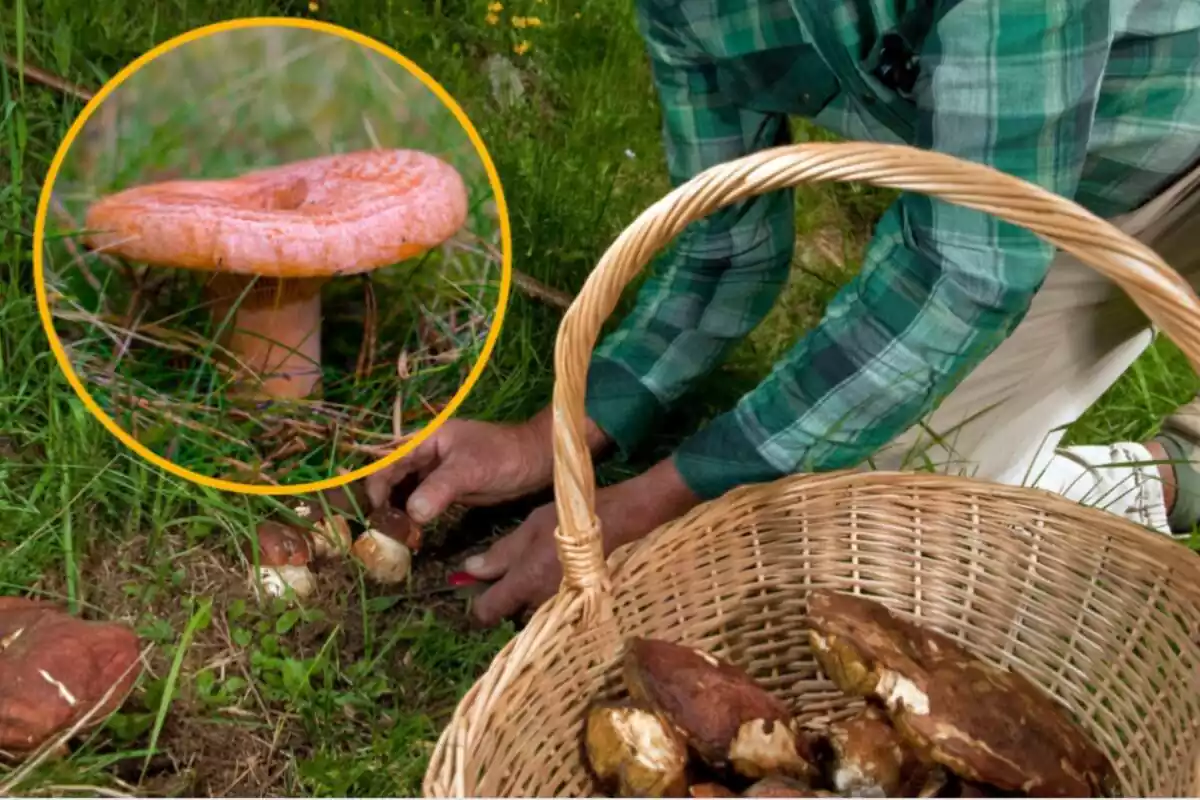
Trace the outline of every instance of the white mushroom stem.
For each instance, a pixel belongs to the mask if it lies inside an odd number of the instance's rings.
[[[368,529],[354,542],[353,553],[363,565],[367,572],[375,581],[385,584],[393,584],[405,581],[408,577],[411,567],[411,552],[405,545],[374,529]]]
[[[303,599],[311,595],[316,590],[316,580],[310,569],[306,566],[283,565],[274,567],[268,566],[262,566],[258,568],[258,578],[267,594],[272,597],[285,597],[288,587],[292,589],[297,598]]]

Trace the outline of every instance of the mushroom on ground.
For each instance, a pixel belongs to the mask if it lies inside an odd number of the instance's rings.
[[[12,597],[0,602],[0,750],[17,755],[27,754],[75,726],[91,715],[83,730],[98,725],[121,705],[139,675],[139,637],[128,627],[114,623],[83,621],[48,602]]]
[[[412,552],[400,539],[392,536],[398,532],[393,529],[384,530],[368,527],[355,541],[352,548],[353,555],[361,562],[368,574],[374,581],[384,584],[394,584],[404,582],[409,576],[411,570]]]
[[[335,514],[324,518],[314,524],[311,534],[312,550],[314,558],[319,561],[335,558],[350,552],[353,541],[349,523],[344,516]]]
[[[300,524],[310,529],[314,560],[321,561],[342,556],[351,551],[353,539],[347,517],[357,516],[367,508],[367,499],[365,489],[358,485],[350,487],[339,487],[321,492],[317,498],[304,498],[291,502],[289,511],[298,519]]]
[[[894,614],[883,604],[861,597],[825,591],[813,591],[807,600],[810,640],[818,660],[828,676],[845,691],[882,702],[899,734],[920,754],[968,780],[1037,796],[1078,796],[1107,795],[1116,791],[1116,777],[1111,762],[1093,741],[1072,721],[1063,707],[1020,674],[996,667],[974,656],[953,639]]]
[[[314,525],[331,515],[338,515],[346,517],[356,517],[366,513],[369,508],[369,501],[365,489],[360,483],[345,487],[338,487],[320,492],[316,497],[308,497],[292,500],[289,510],[305,524]]]
[[[402,543],[413,553],[418,552],[422,543],[422,530],[409,516],[406,512],[392,506],[388,505],[373,510],[367,519],[367,527],[384,533],[390,537]]]
[[[825,736],[832,754],[827,781],[839,795],[855,797],[885,797],[907,795],[903,790],[912,777],[919,760],[880,711],[870,705],[855,715],[831,724]]]
[[[444,243],[464,225],[467,212],[467,192],[461,176],[447,163],[429,154],[407,150],[373,150],[309,159],[221,180],[171,181],[135,187],[98,200],[86,212],[87,246],[148,264],[213,272],[209,285],[217,324],[227,333],[226,347],[235,359],[240,381],[253,381],[249,394],[272,398],[303,398],[313,394],[320,382],[321,285],[331,277],[364,273],[409,259]],[[227,312],[237,306],[233,319],[225,322]]]
[[[682,736],[674,730],[662,715],[652,710],[622,703],[606,703],[593,706],[588,710],[585,733],[585,750],[589,764],[598,782],[608,791],[619,797],[680,797],[686,794],[687,745]]]
[[[776,774],[806,779],[816,773],[807,736],[793,728],[791,716],[783,703],[763,689],[743,670],[708,653],[665,641],[637,638],[627,641],[623,667],[624,682],[632,699],[661,711],[671,724],[684,733],[693,749],[708,764],[719,769],[729,765],[744,777],[755,779]]]
[[[301,529],[275,521],[268,520],[259,524],[255,533],[259,554],[257,571],[251,566],[251,584],[257,586],[259,580],[267,594],[274,597],[283,597],[289,587],[301,600],[314,593],[316,586],[315,578],[308,566],[312,559],[312,551],[308,535]],[[247,559],[254,563],[253,551],[247,553]],[[247,549],[254,547],[252,542]]]

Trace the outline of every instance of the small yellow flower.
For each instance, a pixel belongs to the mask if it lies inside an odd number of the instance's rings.
[[[539,27],[543,24],[539,17],[527,17],[524,19],[526,26],[531,27]]]
[[[319,4],[314,0],[310,0],[308,6],[308,10],[312,13],[317,13],[319,10]]]
[[[486,23],[490,25],[497,25],[499,21],[499,17],[494,13],[489,13],[485,18]]]
[[[488,11],[493,13],[497,13],[503,10],[503,5],[499,2],[492,2],[487,7]]]
[[[580,19],[581,17],[581,12],[577,12],[579,11],[575,12],[574,17],[576,19]]]
[[[514,16],[511,21],[513,28],[526,28],[526,18],[518,16]]]
[[[523,41],[513,46],[513,51],[518,55],[525,55],[531,48],[531,44],[527,41]]]

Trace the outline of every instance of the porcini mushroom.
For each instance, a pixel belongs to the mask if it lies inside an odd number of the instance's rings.
[[[816,773],[808,739],[793,727],[790,713],[783,703],[763,689],[743,670],[704,651],[660,640],[637,638],[628,640],[623,663],[623,678],[631,698],[657,710],[687,737],[688,743],[705,762],[714,768],[732,767],[739,775],[754,779],[776,774],[805,779]]]
[[[419,551],[422,541],[422,529],[403,511],[390,505],[378,508],[372,511],[367,518],[367,527],[384,533],[390,537],[404,544],[411,552],[415,553]]]
[[[836,722],[829,726],[826,738],[831,751],[828,782],[839,795],[855,797],[879,797],[908,796],[901,791],[913,777],[919,761],[898,733],[888,722],[884,714],[873,706],[868,706],[853,716]]]
[[[396,535],[396,530],[380,530],[369,526],[354,542],[352,549],[353,554],[363,565],[369,576],[375,581],[382,584],[394,584],[404,582],[410,574],[412,555],[411,551]]]
[[[333,514],[322,518],[314,524],[310,537],[312,545],[312,554],[315,559],[320,561],[340,556],[351,551],[353,541],[349,523],[346,518],[338,514]]]
[[[356,515],[366,508],[367,500],[365,490],[358,486],[348,487],[339,487],[321,492],[317,498],[303,498],[291,502],[289,510],[303,527],[310,530],[313,559],[320,561],[338,557],[350,552],[353,541],[348,517]]]
[[[602,787],[620,797],[683,797],[686,784],[687,747],[683,739],[661,715],[650,709],[628,704],[612,703],[595,705],[588,710],[585,731],[585,753],[593,773]]]
[[[811,644],[824,671],[844,691],[873,699],[883,705],[897,731],[917,753],[970,781],[1037,796],[1106,796],[1116,791],[1116,776],[1111,762],[1093,741],[1069,718],[1064,708],[1019,673],[999,668],[978,658],[949,637],[893,613],[883,604],[863,597],[815,590],[808,598],[808,623]]]
[[[805,783],[780,776],[769,776],[758,781],[748,788],[741,796],[748,798],[792,798],[815,797],[836,797],[837,795],[827,791],[813,788]]]
[[[84,729],[95,727],[120,706],[139,675],[139,638],[127,625],[82,620],[47,602],[10,597],[0,604],[0,751],[26,755],[89,717]]]
[[[409,259],[445,242],[461,228],[467,216],[467,194],[462,178],[452,166],[429,154],[408,150],[372,150],[310,159],[222,180],[171,181],[129,188],[95,202],[86,213],[86,246],[149,264],[213,272],[209,286],[219,321],[240,300],[224,344],[239,362],[239,379],[257,381],[250,394],[272,398],[307,398],[320,383],[321,283],[332,277],[363,273]]]
[[[315,577],[308,566],[312,559],[312,549],[306,532],[295,527],[280,522],[268,520],[259,524],[256,530],[256,537],[259,553],[257,572],[251,566],[251,583],[256,586],[260,580],[267,594],[274,597],[284,597],[287,589],[291,588],[297,597],[302,599],[312,594],[316,587]],[[247,552],[247,559],[254,563],[253,552]]]

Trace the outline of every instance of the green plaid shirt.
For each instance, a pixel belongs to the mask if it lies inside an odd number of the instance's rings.
[[[1160,191],[1200,158],[1200,4],[1195,0],[870,0],[638,0],[639,18],[662,108],[669,172],[676,185],[713,165],[788,141],[787,115],[805,116],[849,139],[908,143],[985,164],[1069,197],[1104,217],[1132,210]],[[832,300],[821,323],[806,333],[753,391],[682,444],[674,459],[689,487],[708,499],[740,484],[857,465],[919,420],[1014,329],[1043,281],[1054,251],[1031,234],[991,217],[914,194],[902,195],[879,221],[859,274]],[[783,191],[735,205],[689,227],[655,265],[629,317],[600,344],[589,372],[588,413],[626,452],[636,446],[660,416],[766,316],[788,277],[794,242],[793,194]],[[915,81],[884,70],[906,62],[903,53],[916,55]]]

